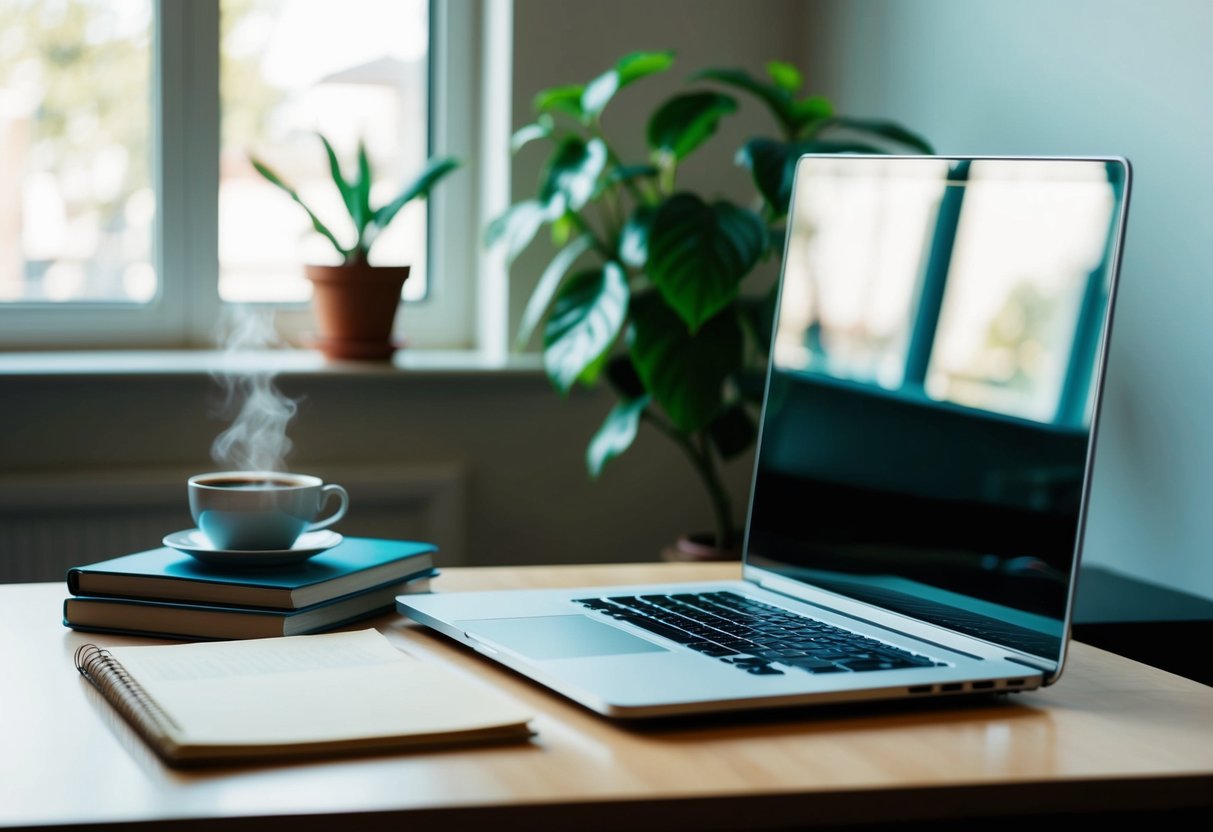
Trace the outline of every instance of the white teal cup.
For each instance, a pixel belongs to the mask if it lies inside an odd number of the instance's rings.
[[[214,548],[228,550],[287,550],[306,532],[327,528],[345,517],[349,504],[348,494],[342,486],[324,482],[321,478],[311,475],[268,471],[228,471],[197,474],[188,479],[188,493],[191,516]],[[336,510],[318,520],[334,497],[338,502]]]

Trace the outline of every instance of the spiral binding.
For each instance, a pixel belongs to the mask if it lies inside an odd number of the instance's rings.
[[[173,744],[168,729],[177,725],[110,652],[89,642],[77,648],[74,655],[74,662],[81,675],[92,684],[113,707],[162,754]]]

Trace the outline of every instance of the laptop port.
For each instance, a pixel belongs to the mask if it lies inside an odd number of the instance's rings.
[[[1025,685],[1025,680],[1021,679],[1010,679],[1005,682],[1005,685],[1009,687],[1016,687]]]
[[[934,686],[930,685],[917,685],[908,687],[908,692],[912,694],[924,694],[932,692]]]
[[[979,681],[977,682],[973,682],[971,686],[973,690],[980,690],[991,689],[995,687],[995,683],[992,681]]]
[[[943,692],[955,692],[963,690],[963,683],[948,683],[940,686],[940,690]]]

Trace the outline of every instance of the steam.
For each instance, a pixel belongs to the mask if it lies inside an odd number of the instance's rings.
[[[287,425],[296,413],[298,403],[280,392],[274,384],[275,369],[269,369],[251,353],[283,345],[273,325],[272,308],[230,305],[222,317],[219,326],[219,340],[226,352],[223,369],[213,374],[227,395],[221,411],[226,416],[236,415],[232,424],[213,441],[211,456],[219,466],[227,470],[284,471],[286,458],[293,446],[286,434]]]

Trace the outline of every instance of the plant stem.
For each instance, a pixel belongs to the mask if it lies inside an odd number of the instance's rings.
[[[594,247],[598,250],[605,260],[611,261],[616,259],[615,252],[604,242],[581,214],[575,211],[568,211],[567,214],[578,228],[592,239]]]
[[[603,203],[606,207],[608,218],[610,245],[615,250],[619,250],[619,241],[626,218],[618,193],[618,186],[607,187],[603,194]]]
[[[677,164],[672,158],[668,159],[662,159],[658,166],[659,171],[658,182],[658,186],[660,193],[668,195],[673,193],[675,189]]]
[[[723,550],[729,548],[735,540],[736,532],[733,521],[730,497],[720,478],[706,433],[700,432],[692,436],[686,435],[656,416],[651,410],[647,409],[641,414],[643,418],[674,441],[687,455],[708,492],[714,514],[716,546]]]
[[[601,127],[600,122],[596,117],[589,127],[591,134],[601,141],[607,152],[607,158],[618,168],[624,166],[621,158],[608,141]],[[646,202],[645,196],[637,188],[634,182],[626,179],[622,184],[631,194],[638,203]]]
[[[735,543],[736,531],[734,527],[730,496],[722,481],[708,437],[704,431],[697,434],[699,449],[698,457],[701,462],[701,474],[704,478],[712,503],[716,524],[716,546],[722,550],[727,550]]]

